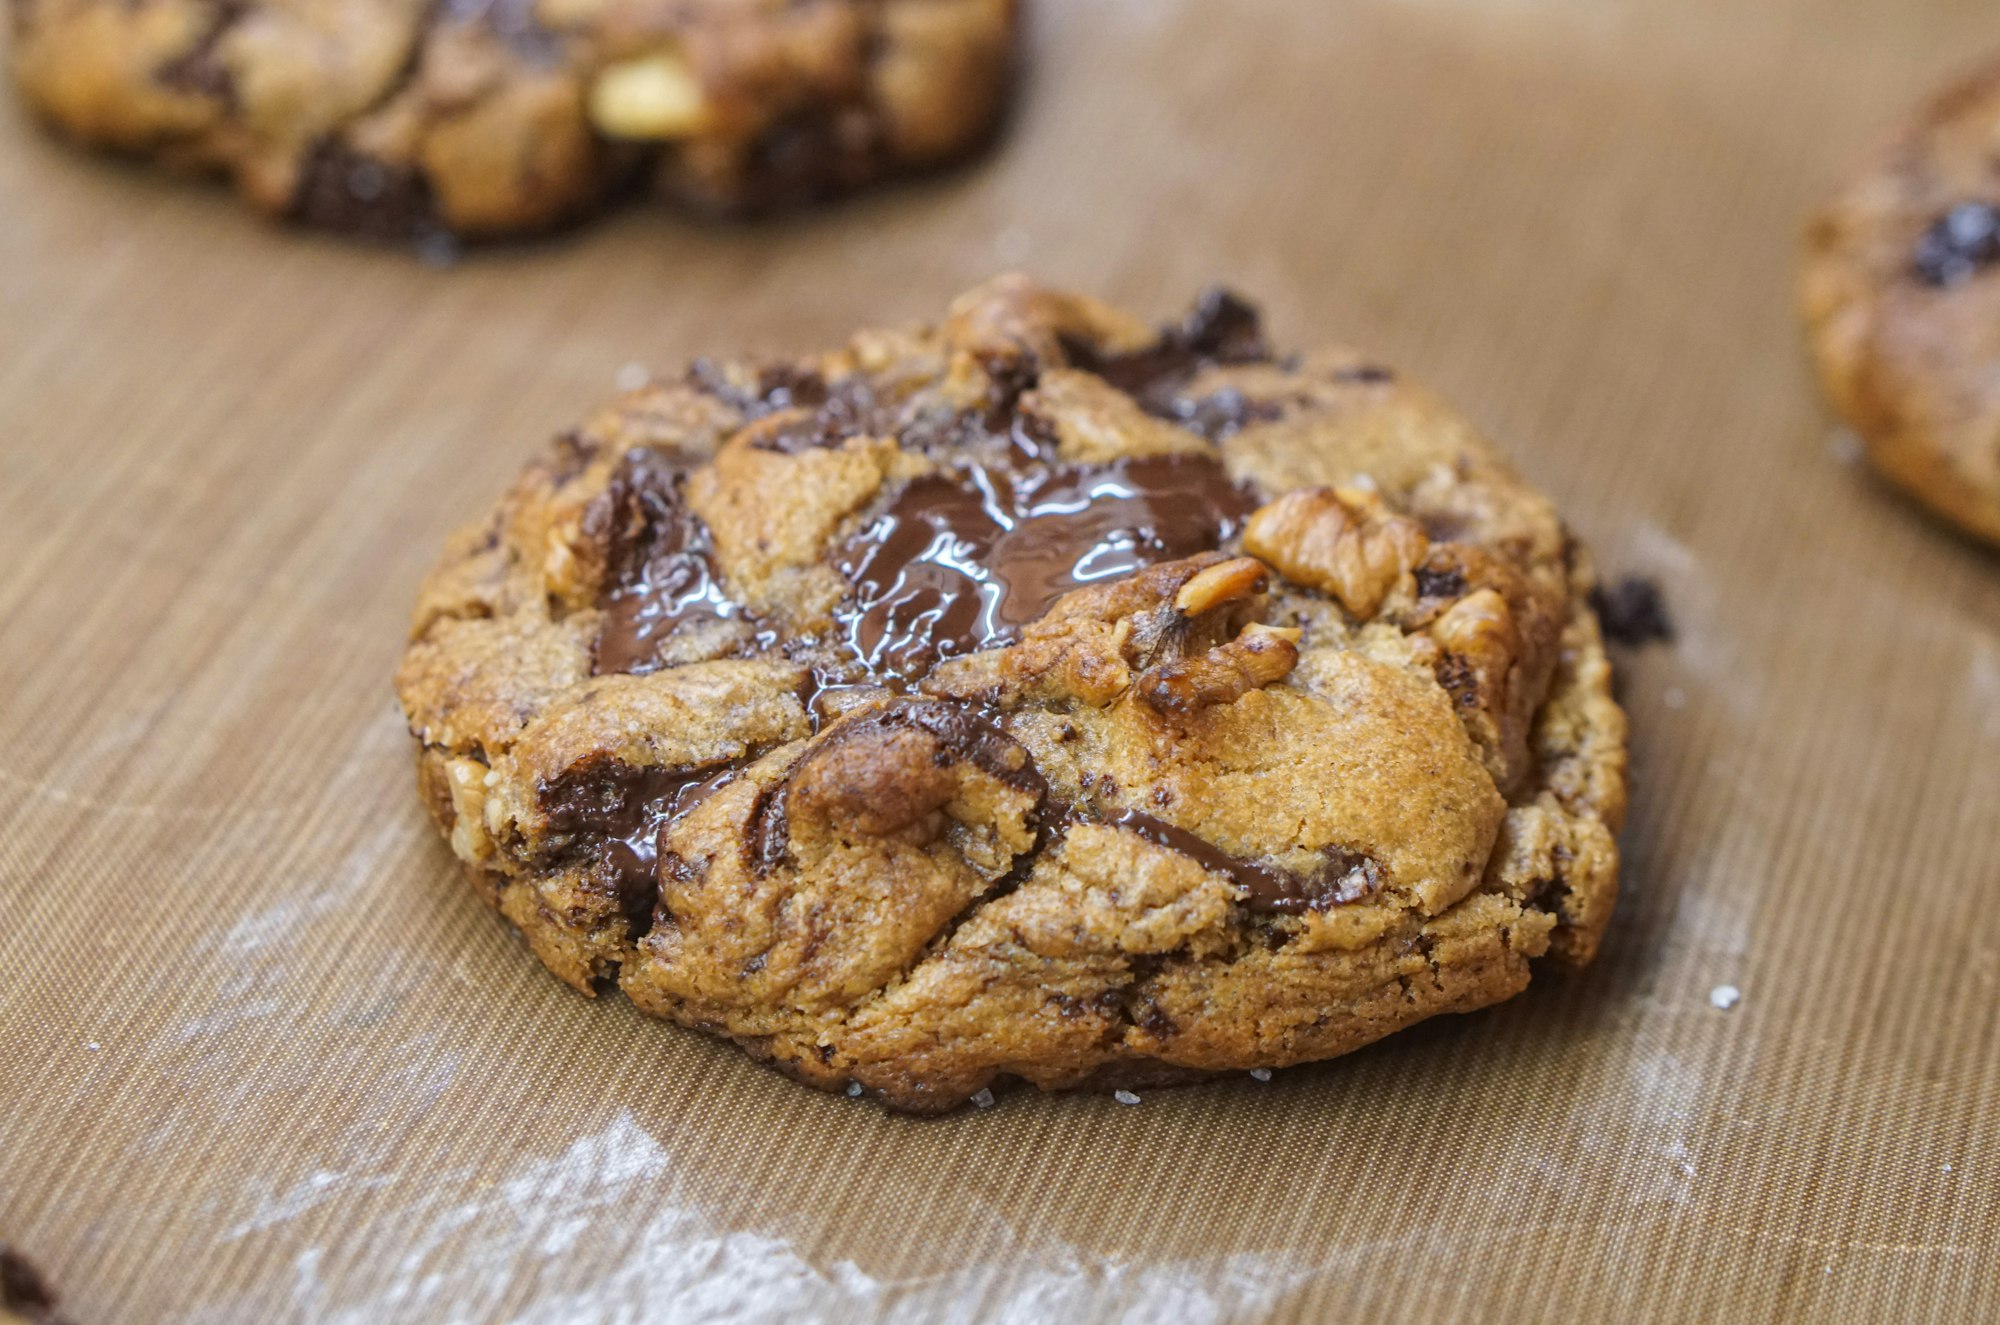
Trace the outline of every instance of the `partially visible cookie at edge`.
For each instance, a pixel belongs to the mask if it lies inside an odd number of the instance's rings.
[[[385,240],[495,237],[540,232],[584,217],[631,193],[653,192],[709,212],[740,214],[800,205],[964,156],[991,136],[1007,100],[1020,20],[1013,0],[441,0],[11,0],[13,77],[26,101],[48,122],[77,140],[227,177],[260,210],[324,228]]]
[[[1875,467],[1899,488],[1973,535],[2000,543],[2000,167],[2000,60],[1933,97],[1812,220],[1807,231],[1801,294],[1811,342],[1828,393],[1862,440]]]
[[[398,680],[425,800],[474,885],[557,975],[585,994],[616,984],[644,1011],[727,1038],[804,1082],[933,1113],[1015,1079],[1048,1089],[1149,1084],[1334,1057],[1437,1013],[1474,1010],[1520,992],[1536,959],[1588,962],[1615,900],[1627,752],[1581,547],[1560,518],[1461,417],[1400,374],[1352,351],[1279,355],[1248,304],[1217,292],[1162,330],[1094,301],[1005,277],[958,299],[941,326],[862,333],[842,350],[796,361],[708,361],[625,396],[556,441],[489,516],[456,535],[423,590]]]

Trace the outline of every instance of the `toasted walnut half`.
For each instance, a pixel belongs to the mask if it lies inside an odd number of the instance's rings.
[[[1182,714],[1233,701],[1250,692],[1283,679],[1297,666],[1299,630],[1252,623],[1235,639],[1194,657],[1178,658],[1149,669],[1139,677],[1135,689],[1140,698],[1155,710]]]
[[[1404,576],[1423,561],[1430,542],[1417,522],[1390,512],[1377,494],[1354,488],[1313,488],[1291,492],[1259,509],[1251,518],[1243,538],[1246,550],[1269,563],[1290,581],[1329,592],[1355,617],[1371,618]]]

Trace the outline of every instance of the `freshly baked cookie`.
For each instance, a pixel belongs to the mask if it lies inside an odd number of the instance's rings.
[[[419,751],[422,794],[479,888],[558,976],[587,993],[613,978],[644,1011],[725,1036],[804,1081],[924,1112],[952,1108],[1003,1077],[1051,1088],[1151,1083],[1336,1056],[1435,1013],[1476,1009],[1522,990],[1532,957],[1589,960],[1614,902],[1626,753],[1582,552],[1557,515],[1460,417],[1397,374],[1348,352],[1276,357],[1246,304],[1218,293],[1162,333],[1096,302],[1005,278],[959,299],[942,328],[862,334],[840,352],[794,363],[698,363],[682,377],[638,390],[555,442],[490,517],[459,534],[424,588],[397,685]]]
[[[649,189],[706,210],[737,214],[808,202],[893,174],[945,162],[972,150],[991,132],[1005,99],[1018,25],[1014,0],[74,0],[12,0],[14,74],[28,101],[52,124],[84,141],[229,176],[258,208],[305,222],[377,238],[484,237],[538,231],[575,219],[634,189]]]
[[[1814,220],[1808,230],[1802,289],[1806,319],[1827,390],[1860,435],[1881,474],[1974,535],[2000,541],[2000,62],[1937,96]]]

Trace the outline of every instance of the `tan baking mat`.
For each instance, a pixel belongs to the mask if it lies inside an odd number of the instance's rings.
[[[1042,0],[1033,83],[1012,143],[991,166],[796,221],[725,232],[640,212],[562,242],[479,258],[450,271],[258,226],[220,195],[66,155],[0,114],[0,1233],[39,1259],[80,1321],[1391,1320],[1969,1320],[2000,1307],[2000,561],[1917,518],[1845,462],[1798,350],[1790,298],[1796,220],[1844,161],[1928,82],[2000,39],[1990,0]],[[1336,1064],[1118,1102],[1012,1095],[993,1110],[916,1123],[790,1085],[726,1048],[561,988],[462,884],[418,807],[388,682],[414,586],[446,531],[491,501],[532,448],[608,393],[620,367],[722,348],[811,349],[861,323],[930,315],[954,291],[1012,265],[1167,316],[1212,277],[1261,296],[1284,340],[1352,339],[1438,384],[1506,441],[1613,569],[1658,577],[1682,628],[1676,644],[1622,660],[1636,743],[1626,896],[1599,965],[1486,1014],[1431,1024]]]

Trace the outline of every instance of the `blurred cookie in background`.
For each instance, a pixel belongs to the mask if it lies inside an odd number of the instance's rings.
[[[576,221],[628,196],[654,194],[711,214],[741,215],[802,205],[965,156],[991,137],[1005,106],[1020,23],[1015,0],[275,0],[22,0],[13,6],[12,70],[24,98],[49,124],[78,141],[228,178],[262,212],[377,240],[477,239],[536,233]]]
[[[1808,228],[1801,295],[1812,344],[1827,390],[1861,437],[1874,466],[1897,486],[1973,535],[2000,542],[2000,60],[1934,97],[1815,217]]]

